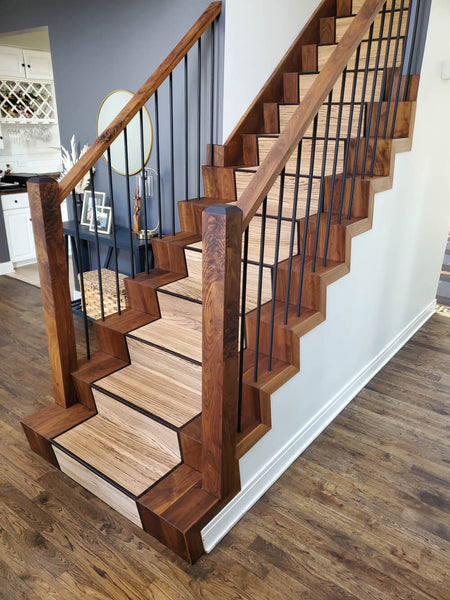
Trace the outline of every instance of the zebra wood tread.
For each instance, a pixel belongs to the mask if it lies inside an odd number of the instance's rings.
[[[154,417],[175,428],[180,428],[200,413],[202,408],[201,389],[201,368],[193,363],[189,364],[189,371],[183,371],[180,364],[178,371],[168,370],[164,358],[168,357],[168,353],[163,353],[164,355],[158,365],[160,372],[134,364],[128,366],[106,377],[95,384],[96,389],[107,392]],[[196,376],[192,378],[192,370]]]
[[[56,437],[53,441],[60,449],[68,451],[73,458],[78,459],[136,497],[142,494],[181,462],[177,433],[102,393],[96,391],[95,398],[98,414],[83,423]]]
[[[136,339],[142,340],[201,363],[202,357],[202,342],[201,319],[199,323],[195,323],[186,317],[186,313],[181,312],[179,315],[179,321],[177,322],[170,317],[163,317],[133,332],[132,336]],[[183,301],[180,297],[175,299]],[[201,309],[201,305],[195,304],[197,306]],[[184,300],[185,304],[190,302]]]
[[[202,300],[202,281],[197,277],[191,277],[187,276],[172,283],[162,286],[157,290],[160,292],[174,294],[181,297],[201,302]]]

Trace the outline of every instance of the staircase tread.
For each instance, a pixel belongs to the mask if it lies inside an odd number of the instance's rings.
[[[201,363],[202,357],[202,342],[201,319],[198,325],[200,327],[190,326],[187,322],[183,324],[175,322],[169,317],[161,317],[160,319],[138,329],[133,332],[133,337],[143,340],[162,348],[194,360]],[[180,313],[180,317],[184,317],[184,313]]]
[[[173,525],[179,530],[184,533],[188,532],[191,528],[198,525],[199,521],[209,513],[218,503],[219,499],[205,491],[199,487],[192,487],[178,500],[166,509],[161,515],[165,520]]]
[[[202,408],[201,387],[201,366],[186,361],[187,365],[183,371],[181,363],[177,371],[167,369],[167,365],[163,363],[159,365],[160,371],[152,370],[157,365],[151,365],[148,369],[138,365],[132,364],[108,376],[97,382],[96,386],[99,390],[104,390],[160,419],[176,428],[183,426],[200,413]]]
[[[181,464],[156,485],[139,498],[139,502],[157,514],[163,514],[169,507],[183,496],[187,491],[193,487],[200,487],[202,480],[202,474],[185,464]]]
[[[199,240],[201,236],[195,233],[189,232],[182,232],[184,231],[171,235],[169,234],[164,236],[162,239],[163,242],[166,243],[181,245],[185,245]]]
[[[45,438],[49,439],[69,429],[83,421],[95,415],[95,411],[80,403],[78,403],[66,408],[54,403],[40,409],[39,411],[21,419],[21,423],[36,431]]]
[[[121,314],[115,313],[106,317],[104,321],[97,321],[97,326],[106,327],[114,330],[120,333],[124,334],[154,321],[157,317],[142,312],[128,307],[127,309],[122,311]]]
[[[142,414],[102,394],[96,394],[97,415],[55,438],[54,443],[71,453],[73,457],[80,459],[106,477],[135,496],[141,494],[180,463],[181,459],[176,432],[172,431]]]
[[[91,359],[80,365],[78,369],[72,373],[72,376],[87,382],[90,383],[111,373],[126,366],[128,363],[120,359],[114,357],[106,353],[99,351],[92,355]]]
[[[132,284],[136,283],[142,286],[149,287],[153,289],[184,277],[181,274],[157,268],[149,270],[149,274],[145,272],[137,274],[134,279],[130,277],[124,280]]]
[[[202,302],[202,282],[200,278],[188,276],[160,287],[159,286],[158,291],[167,292],[186,298],[196,300]]]

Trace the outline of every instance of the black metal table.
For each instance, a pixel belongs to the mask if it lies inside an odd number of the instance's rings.
[[[91,270],[91,265],[89,249],[89,242],[96,243],[96,237],[95,232],[90,231],[88,226],[79,225],[79,237],[81,244],[80,250],[82,263],[81,267],[83,272]],[[80,271],[80,267],[78,259],[76,224],[74,220],[63,222],[63,228],[66,246],[66,253],[68,248],[68,240],[70,237],[74,262],[76,271],[75,275],[76,279]],[[135,273],[139,273],[145,271],[146,267],[145,252],[146,254],[146,244],[145,240],[138,240],[134,234],[132,240],[133,244],[132,249]],[[116,242],[117,252],[121,249],[131,251],[129,229],[116,225]],[[109,268],[114,249],[113,233],[109,234],[98,233],[98,240],[101,245],[108,246],[107,252],[103,266],[105,268]],[[149,269],[153,267],[153,254],[151,248],[151,240],[147,240]]]

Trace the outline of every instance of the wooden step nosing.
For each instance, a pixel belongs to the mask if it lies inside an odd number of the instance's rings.
[[[68,456],[86,468],[100,478],[131,499],[137,503],[138,497],[111,478],[105,474],[100,471],[85,460],[78,456],[70,450],[58,442],[53,438],[50,443]]]
[[[190,420],[179,427],[173,424],[159,416],[125,399],[110,391],[103,388],[97,384],[91,383],[92,388],[110,397],[115,400],[147,417],[164,426],[178,433],[180,432],[180,428],[188,424]]]
[[[147,345],[151,346],[167,353],[195,364],[202,367],[202,362],[198,361],[197,360],[187,356],[175,351],[159,345],[155,343],[145,339],[139,338],[137,335],[127,334],[127,336],[134,340]]]
[[[178,468],[182,465],[185,464],[183,458],[180,463],[177,464],[173,467],[159,479],[152,484],[135,498],[139,501],[140,501],[141,498],[156,486],[169,476]],[[182,456],[181,451],[181,446],[180,449],[180,456]]]
[[[98,378],[88,383],[93,387],[95,387],[95,384],[105,378],[114,373],[116,373],[130,365],[130,363],[129,363],[121,366],[110,373],[109,373]],[[128,354],[129,356],[128,346],[127,349]]]

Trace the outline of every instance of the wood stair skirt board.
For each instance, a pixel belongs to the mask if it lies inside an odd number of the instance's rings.
[[[130,308],[93,324],[100,351],[71,375],[79,402],[66,409],[55,404],[21,422],[32,449],[106,503],[191,563],[204,552],[201,531],[238,491],[221,500],[203,489],[202,462],[202,211],[210,205],[238,200],[317,77],[316,70],[320,70],[335,47],[333,35],[340,39],[363,0],[330,2],[325,0],[304,33],[306,40],[280,75],[280,85],[265,95],[253,131],[244,131],[230,147],[218,147],[217,155],[224,164],[229,156],[240,156],[242,162],[202,167],[206,197],[178,204],[182,232],[152,240],[156,269],[124,280]],[[313,127],[309,127],[303,139],[294,240],[296,251],[292,264],[287,324],[283,320],[286,295],[297,156],[296,150],[287,162],[278,261],[278,279],[273,290],[273,272],[280,191],[280,176],[268,193],[262,278],[262,299],[257,382],[253,378],[262,213],[257,212],[249,226],[246,319],[247,346],[243,358],[243,428],[237,438],[236,457],[241,458],[271,427],[270,395],[300,370],[299,338],[325,320],[327,286],[349,272],[352,237],[371,228],[374,194],[391,186],[395,152],[409,150],[414,118],[414,101],[399,102],[393,138],[377,141],[374,178],[360,176],[366,139],[346,141],[350,111],[348,103],[342,107],[341,130],[338,124],[341,77],[333,91],[324,184],[326,210],[333,190],[327,265],[317,264],[313,274],[310,267],[317,229],[318,258],[324,256],[326,221],[317,218],[327,113],[326,102],[319,111],[309,224],[306,232],[305,219]],[[357,165],[350,219],[338,219],[337,207],[344,179],[352,178],[353,165]],[[372,161],[374,129],[367,121],[366,104],[356,103],[351,136],[356,136],[360,119],[367,137],[368,161]],[[305,235],[306,254],[301,317],[296,314],[301,265],[300,250]],[[268,345],[273,295],[275,304],[272,371],[268,371]],[[356,82],[357,96],[362,94],[363,74],[352,72],[352,58],[347,77],[346,91]],[[392,125],[393,113],[383,101],[379,106],[381,126]],[[345,217],[350,207],[349,184],[342,199]],[[337,150],[337,176],[331,185],[335,146]],[[346,147],[349,155],[347,173],[343,173]],[[369,87],[377,77],[373,69],[369,74]],[[365,57],[367,42],[362,43],[361,62]],[[381,91],[381,77],[377,79],[376,90]],[[338,16],[329,8],[337,4]]]

